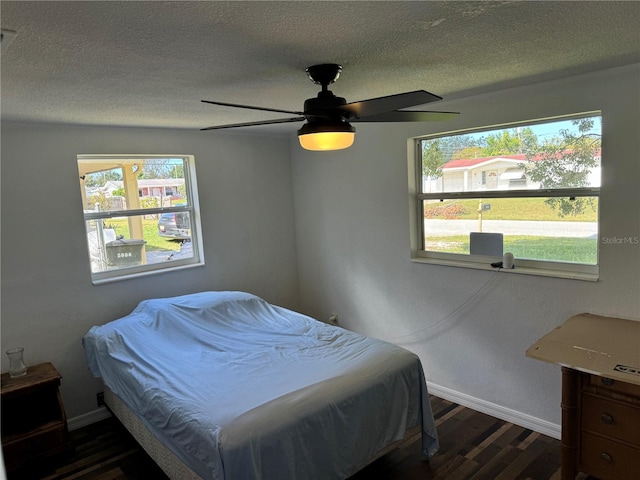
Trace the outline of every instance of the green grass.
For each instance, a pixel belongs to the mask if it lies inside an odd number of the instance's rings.
[[[513,253],[516,258],[592,264],[597,264],[597,240],[593,239],[562,237],[517,236],[504,236],[504,244],[503,251]],[[465,254],[469,254],[469,237],[464,235],[457,236],[435,237],[427,237],[427,251]]]
[[[544,198],[495,198],[483,200],[483,203],[491,205],[491,209],[483,212],[483,220],[525,220],[548,221],[566,221],[597,222],[598,198],[593,198],[593,208],[588,206],[583,213],[575,216],[559,217],[558,212],[546,204]],[[478,202],[476,198],[468,200],[450,200],[425,204],[425,210],[436,207],[445,207],[455,205],[461,205],[465,207],[467,213],[454,217],[458,219],[478,219]],[[445,218],[440,215],[432,218]]]

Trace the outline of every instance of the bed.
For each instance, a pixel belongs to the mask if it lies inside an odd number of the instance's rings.
[[[414,434],[422,435],[422,451],[428,459],[438,450],[438,441],[420,358],[400,347],[336,327],[269,303],[259,297],[243,292],[204,292],[176,297],[142,301],[130,315],[91,329],[82,340],[90,372],[103,380],[107,404],[171,479],[200,478],[217,480],[302,479],[316,480],[345,479]]]

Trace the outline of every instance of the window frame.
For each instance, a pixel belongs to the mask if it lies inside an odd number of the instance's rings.
[[[87,257],[92,283],[96,285],[118,281],[204,265],[204,259],[198,191],[196,178],[195,159],[194,155],[175,154],[80,154],[76,158],[79,166],[81,161],[132,160],[140,159],[141,163],[146,159],[182,159],[186,192],[189,200],[188,205],[180,205],[122,210],[102,211],[83,211],[85,236],[87,236],[86,222],[93,220],[105,220],[116,217],[125,218],[148,215],[160,215],[164,213],[171,213],[188,212],[190,219],[190,233],[193,256],[189,258],[165,261],[115,269],[98,272],[93,272],[91,266],[89,241],[86,239]]]
[[[422,151],[421,141],[451,136],[536,125],[552,122],[598,116],[602,118],[602,111],[587,112],[529,121],[517,122],[473,128],[468,128],[452,131],[419,136],[410,138],[407,143],[408,159],[410,210],[410,254],[412,262],[495,271],[491,264],[496,261],[495,257],[458,253],[440,252],[425,250],[424,200],[446,200],[506,198],[594,197],[598,197],[598,228],[597,239],[600,235],[600,187],[590,187],[551,189],[506,189],[423,193]],[[597,252],[597,264],[572,263],[546,260],[516,259],[516,269],[498,269],[503,272],[594,281],[598,281],[600,257],[600,242],[596,240]]]

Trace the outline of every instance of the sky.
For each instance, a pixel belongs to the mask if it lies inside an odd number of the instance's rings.
[[[566,129],[577,133],[577,127],[573,125],[571,119],[565,120],[546,122],[533,125],[526,125],[526,127],[531,128],[537,136],[539,141],[543,141],[554,136],[559,136],[560,130]],[[517,126],[508,126],[503,128],[487,131],[488,130],[469,134],[473,138],[485,137],[491,134],[504,130],[511,130]],[[601,134],[601,116],[594,116],[594,124],[593,128],[589,133]]]

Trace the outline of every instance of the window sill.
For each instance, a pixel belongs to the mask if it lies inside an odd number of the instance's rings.
[[[568,279],[596,282],[599,277],[599,273],[581,272],[517,266],[512,269],[495,268],[486,263],[459,260],[445,259],[438,259],[419,256],[412,256],[411,261],[417,263],[466,268],[489,271],[497,271],[508,274],[515,274],[530,275]]]
[[[92,285],[98,285],[132,279],[175,271],[205,266],[204,265],[204,261],[198,261],[198,262],[168,267],[164,267],[160,269],[155,269],[135,272],[135,273],[123,273],[119,275],[110,276],[99,278],[92,278]]]

